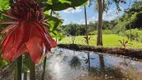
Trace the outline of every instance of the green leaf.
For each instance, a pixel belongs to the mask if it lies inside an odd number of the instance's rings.
[[[44,11],[45,16],[46,15],[50,15],[49,11]]]
[[[58,11],[66,9],[72,7],[82,6],[89,0],[54,0],[56,1],[52,0],[52,5],[47,3],[45,4],[43,5],[45,5],[45,9],[48,10],[52,9],[54,11]]]
[[[136,20],[137,16],[137,12],[135,12],[130,18],[130,22],[132,22]]]
[[[50,25],[50,29],[48,30],[53,31],[55,30],[62,25],[63,22],[64,21],[53,16],[46,15],[46,16],[48,20],[47,20]]]
[[[52,5],[52,3],[53,5],[52,0],[47,0],[47,2],[46,3],[50,5]]]
[[[59,2],[64,3],[72,4],[71,3],[71,1],[69,0],[59,0]]]
[[[65,36],[61,33],[57,31],[54,31],[50,32],[51,36],[54,37],[58,39],[63,39],[64,37]]]
[[[9,9],[9,0],[0,0],[0,11]]]

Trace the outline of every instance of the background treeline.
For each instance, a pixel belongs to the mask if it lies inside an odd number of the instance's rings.
[[[75,24],[71,23],[68,25],[66,25],[62,26],[63,31],[64,35],[74,35],[72,36],[77,35],[85,35],[87,31],[88,34],[93,34],[91,35],[96,34],[97,26],[97,22],[90,22],[87,27],[86,29],[86,25],[82,24]],[[103,21],[103,24],[102,29],[106,31],[107,30],[111,30],[117,23],[117,22],[113,20],[114,21]]]

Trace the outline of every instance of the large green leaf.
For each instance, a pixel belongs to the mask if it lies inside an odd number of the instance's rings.
[[[51,36],[59,40],[63,39],[64,37],[65,36],[61,33],[57,31],[53,31],[49,33],[51,34]]]
[[[64,3],[72,4],[71,3],[71,1],[69,0],[59,0],[59,2]]]
[[[45,3],[52,5],[53,4],[52,0],[49,0]]]
[[[48,30],[53,31],[55,30],[62,25],[63,21],[62,19],[59,19],[56,17],[48,15],[46,15],[46,16],[48,20],[47,20],[50,25],[50,29]]]
[[[41,6],[46,8],[45,9],[45,10],[49,10],[52,9],[54,11],[58,11],[66,9],[70,7],[75,7],[80,6],[85,4],[88,0],[38,0]],[[7,10],[9,7],[9,2],[12,0],[0,0],[0,10]]]
[[[54,11],[58,11],[66,9],[70,7],[74,7],[74,8],[78,6],[84,5],[88,0],[51,0],[53,1],[49,0],[48,2],[44,3],[44,6],[46,10],[48,10],[52,9]],[[50,2],[49,3],[49,1],[50,1]]]

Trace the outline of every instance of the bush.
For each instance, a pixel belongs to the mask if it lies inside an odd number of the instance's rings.
[[[110,30],[104,30],[103,29],[102,34],[112,34],[114,33]],[[91,35],[97,35],[97,31],[95,30],[96,31],[92,31],[87,34]]]
[[[132,30],[126,30],[124,34],[124,37],[125,35],[128,39],[132,40],[136,40],[137,41],[142,42],[142,35],[141,37],[142,33],[142,30],[134,29],[130,29]]]

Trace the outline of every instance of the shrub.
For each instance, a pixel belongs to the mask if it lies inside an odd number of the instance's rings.
[[[103,29],[102,34],[112,34],[114,33],[110,30],[104,30]],[[92,31],[87,34],[91,35],[97,35],[97,31],[95,30],[96,31]]]
[[[141,37],[142,33],[142,30],[134,29],[130,29],[132,30],[126,30],[124,34],[124,37],[125,35],[128,39],[132,40],[136,40],[137,41],[142,42],[142,35]]]

